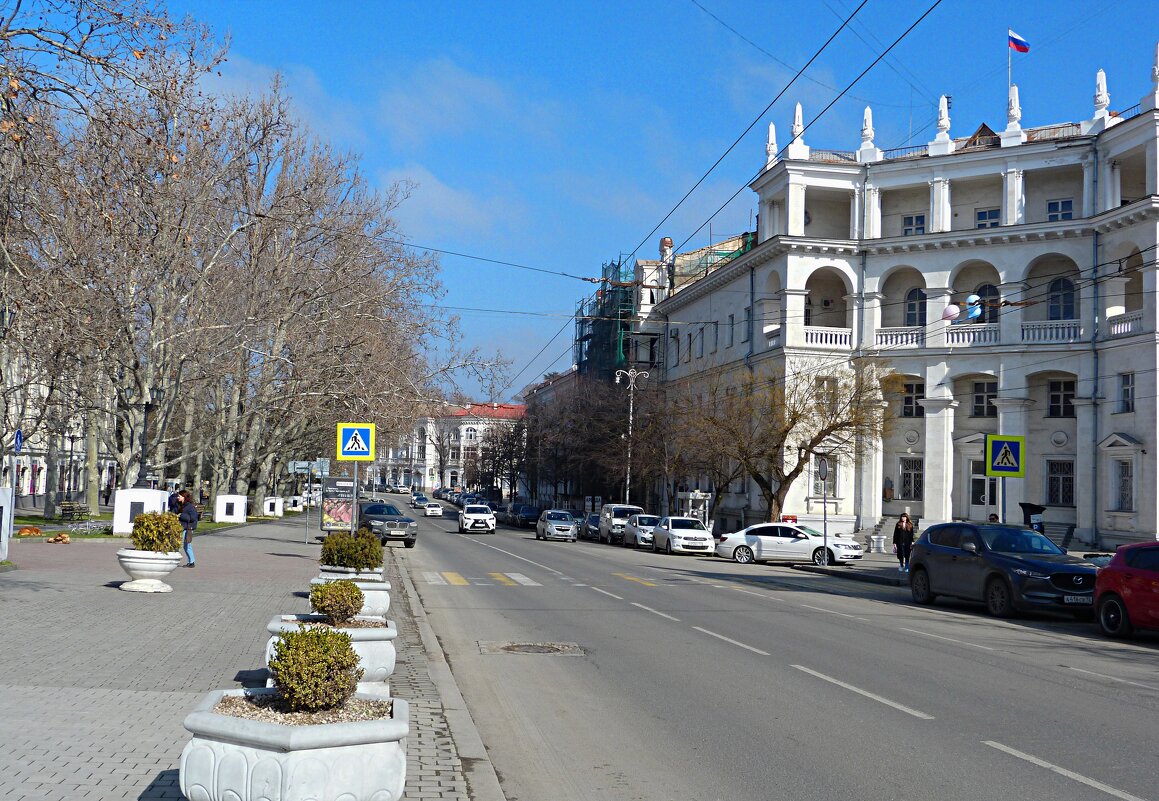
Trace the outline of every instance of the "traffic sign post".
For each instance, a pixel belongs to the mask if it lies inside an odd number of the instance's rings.
[[[1025,437],[999,434],[993,435],[987,434],[985,440],[985,460],[986,468],[985,475],[989,477],[999,477],[1001,481],[1001,522],[1006,523],[1006,478],[1025,478]]]
[[[375,424],[366,422],[356,423],[337,423],[336,430],[336,459],[340,461],[353,461],[353,492],[351,516],[351,531],[357,530],[359,513],[358,500],[358,462],[373,462],[375,458]]]

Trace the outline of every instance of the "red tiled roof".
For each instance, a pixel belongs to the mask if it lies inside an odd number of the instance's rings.
[[[525,416],[526,406],[522,404],[507,404],[473,403],[466,407],[458,407],[451,412],[450,416],[470,416],[495,419],[519,419]]]

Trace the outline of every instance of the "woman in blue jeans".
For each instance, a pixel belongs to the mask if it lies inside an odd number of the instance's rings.
[[[184,535],[183,540],[183,548],[188,560],[185,566],[190,568],[195,567],[195,558],[192,548],[192,541],[199,518],[199,514],[193,500],[190,492],[184,490],[181,494],[181,501],[178,515],[181,523]]]

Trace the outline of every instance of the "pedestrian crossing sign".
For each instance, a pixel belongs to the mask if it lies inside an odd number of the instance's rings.
[[[337,423],[336,457],[340,461],[374,461],[375,443],[375,423],[352,423]]]
[[[999,435],[986,435],[986,475],[992,477],[1006,477],[1023,478],[1025,474],[1025,437],[1021,436]]]

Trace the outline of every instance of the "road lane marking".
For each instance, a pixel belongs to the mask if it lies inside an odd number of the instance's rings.
[[[996,649],[986,646],[939,635],[929,633],[903,627],[900,630],[952,642],[959,644],[991,651],[997,650]]]
[[[506,575],[519,584],[525,586],[543,586],[540,583],[535,581],[520,573],[507,573]]]
[[[463,538],[499,552],[525,562],[536,566],[562,577],[563,573],[558,570],[526,558],[519,555],[495,546],[475,540],[466,535],[458,535]]]
[[[496,581],[505,586],[517,586],[517,583],[513,579],[502,573],[497,572],[493,572],[488,575]]]
[[[910,715],[925,720],[935,720],[932,716],[879,695],[872,693],[803,666],[794,664],[792,667],[820,679],[891,707]]]
[[[680,622],[678,618],[672,616],[649,607],[635,602],[631,602],[632,605],[674,622]]]
[[[737,587],[732,587],[733,590],[758,597],[779,602],[785,602],[784,599],[773,596],[765,592],[756,592]]]
[[[868,622],[869,619],[849,614],[839,612],[832,610],[805,604],[798,604],[803,608],[819,611],[844,617]]]
[[[437,572],[431,571],[425,571],[423,574],[424,579],[428,584],[435,585],[446,585],[447,583],[445,579]]]
[[[613,573],[612,575],[619,578],[641,584],[645,586],[654,587],[658,586],[656,583],[623,573]]]
[[[1041,767],[1125,801],[1146,801],[1139,797],[1125,792],[1054,764],[994,741],[982,741],[985,745]]]
[[[615,594],[602,589],[597,587],[590,587],[595,591],[604,594],[617,600],[624,600],[624,598]]]
[[[465,578],[457,572],[443,572],[442,575],[449,584],[455,586],[466,586],[470,584],[469,580]]]
[[[1094,676],[1150,690],[1159,690],[1157,687],[1107,675],[1071,666],[1065,666],[1075,671]]]
[[[762,650],[706,629],[695,626],[692,628],[703,633],[742,648],[763,656],[771,656],[768,652]]]

